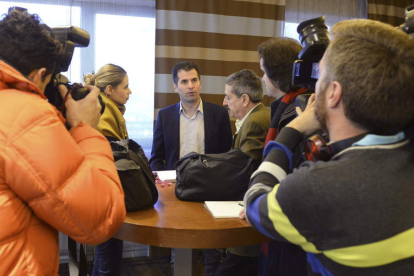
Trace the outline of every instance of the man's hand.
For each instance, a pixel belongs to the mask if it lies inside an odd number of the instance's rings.
[[[314,134],[315,132],[321,128],[319,123],[316,118],[315,111],[315,94],[312,94],[309,99],[306,107],[304,111],[302,113],[302,110],[298,107],[296,107],[296,111],[298,115],[298,117],[288,124],[287,127],[290,127],[295,129],[304,135],[307,136]]]
[[[88,95],[84,98],[78,101],[74,100],[70,94],[67,99],[65,104],[66,110],[66,117],[68,124],[72,127],[76,126],[82,122],[91,126],[95,128],[99,122],[101,106],[98,99],[98,96],[100,92],[98,88],[90,85],[84,85],[90,91]],[[64,85],[59,85],[58,89],[63,99],[68,91]]]

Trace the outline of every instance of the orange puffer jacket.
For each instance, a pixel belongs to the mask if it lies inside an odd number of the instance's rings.
[[[59,261],[58,230],[80,242],[87,244],[99,244],[110,238],[117,230],[125,218],[124,195],[113,160],[111,149],[106,139],[98,131],[87,125],[81,124],[68,131],[64,126],[59,112],[45,100],[44,96],[35,85],[10,66],[0,60],[0,275],[58,275]]]

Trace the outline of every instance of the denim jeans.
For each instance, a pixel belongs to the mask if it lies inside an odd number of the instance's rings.
[[[121,269],[123,246],[123,241],[113,238],[101,244],[97,245],[97,248],[94,263],[93,272],[92,276],[119,276],[121,273]]]

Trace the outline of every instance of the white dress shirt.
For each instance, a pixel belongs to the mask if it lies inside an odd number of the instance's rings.
[[[180,111],[179,109],[180,117],[180,158],[187,154],[191,152],[205,153],[205,140],[204,121],[204,117],[202,100],[200,100],[200,103],[195,114],[191,118],[187,115],[182,106],[182,104],[180,101]]]
[[[249,111],[242,119],[242,120],[237,119],[235,123],[236,129],[235,135],[236,134],[239,132],[239,131],[241,127],[246,119],[257,106],[261,104],[261,102],[259,103],[251,109]]]

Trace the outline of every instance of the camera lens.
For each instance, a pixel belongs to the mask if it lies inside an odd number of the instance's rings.
[[[298,26],[297,31],[299,34],[299,38],[301,43],[304,48],[301,54],[300,59],[309,59],[315,57],[321,58],[330,40],[329,37],[328,28],[325,22],[325,15],[317,18],[311,19],[303,22]]]

